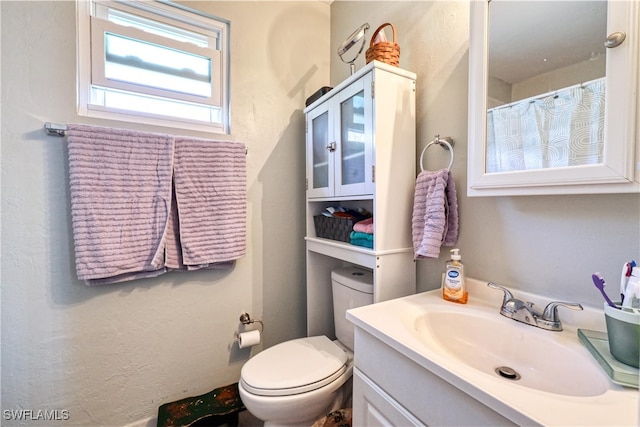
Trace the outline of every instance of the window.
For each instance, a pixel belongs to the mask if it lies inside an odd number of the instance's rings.
[[[81,115],[224,133],[229,133],[228,88],[228,42],[229,22],[170,2],[133,0],[129,1],[78,0],[78,110]]]

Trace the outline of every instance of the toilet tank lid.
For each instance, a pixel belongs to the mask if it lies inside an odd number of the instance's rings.
[[[316,336],[287,341],[266,349],[247,361],[241,371],[241,378],[244,384],[249,386],[255,394],[271,395],[286,394],[286,390],[298,389],[305,391],[310,385],[312,390],[324,380],[328,380],[344,371],[349,358],[345,351],[325,336]]]
[[[370,270],[354,267],[344,267],[331,271],[331,280],[353,289],[369,294],[373,294],[373,274]]]

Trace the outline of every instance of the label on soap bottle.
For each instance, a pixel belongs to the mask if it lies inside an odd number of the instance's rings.
[[[446,274],[445,282],[445,286],[453,290],[461,289],[462,285],[460,271],[455,267],[450,267]]]

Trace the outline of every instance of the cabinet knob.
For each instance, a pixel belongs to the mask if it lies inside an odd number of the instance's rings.
[[[334,152],[335,151],[337,146],[336,143],[337,142],[330,142],[326,147],[330,152]]]
[[[606,48],[613,48],[617,47],[622,44],[626,37],[626,34],[623,32],[615,32],[610,35],[607,38],[604,44]]]

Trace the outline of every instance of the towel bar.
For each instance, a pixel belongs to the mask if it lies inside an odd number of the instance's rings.
[[[44,129],[46,134],[50,136],[53,136],[64,137],[66,133],[67,127],[66,125],[46,122],[44,125]]]
[[[425,153],[429,147],[435,144],[439,145],[449,150],[451,156],[449,166],[448,164],[447,170],[450,170],[453,164],[454,160],[453,146],[455,145],[454,140],[450,137],[444,137],[442,138],[438,135],[436,135],[434,140],[428,143],[422,151],[420,158],[420,165],[421,171],[424,171],[423,160]]]
[[[66,137],[67,125],[45,122],[44,125],[45,134],[49,136]],[[245,155],[248,155],[248,148],[249,147],[245,146]]]

